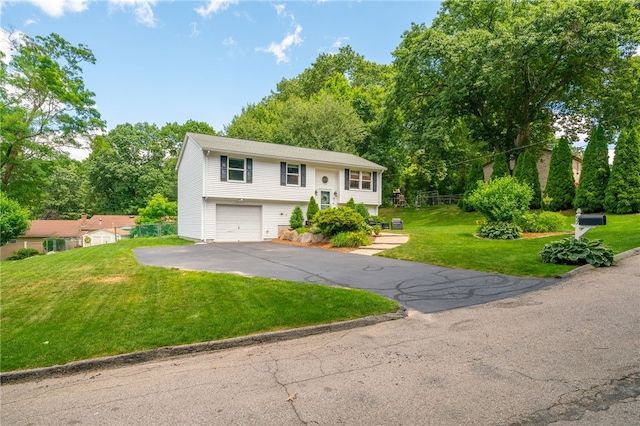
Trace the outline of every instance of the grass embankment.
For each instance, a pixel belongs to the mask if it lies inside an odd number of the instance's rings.
[[[48,366],[96,357],[126,353],[165,346],[208,341],[324,323],[328,323],[395,311],[398,305],[394,302],[368,292],[262,278],[249,278],[226,274],[186,271],[138,265],[131,248],[145,246],[191,244],[176,238],[164,239],[137,239],[12,262],[1,262],[1,371]]]
[[[484,218],[481,214],[464,212],[456,206],[434,206],[419,208],[380,209],[380,216],[390,219],[396,217],[402,218],[404,227],[403,233],[411,235],[408,243],[380,254],[381,256],[443,266],[520,276],[550,277],[570,271],[575,266],[548,264],[542,263],[538,253],[546,243],[573,235],[574,229],[570,226],[575,220],[575,211],[565,211],[566,218],[565,229],[569,234],[530,239],[508,240],[492,240],[476,238],[477,222]],[[617,254],[640,246],[640,214],[630,215],[615,215],[607,214],[607,225],[590,230],[585,236],[590,239],[600,239]]]

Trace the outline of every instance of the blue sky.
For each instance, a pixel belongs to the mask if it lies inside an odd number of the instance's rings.
[[[258,102],[273,90],[281,79],[294,77],[310,66],[321,53],[337,52],[340,46],[349,45],[368,60],[380,63],[392,63],[391,53],[400,43],[403,32],[409,29],[412,22],[430,24],[441,4],[437,1],[243,1],[215,0],[211,1],[73,0],[3,0],[0,15],[3,34],[15,30],[34,36],[55,32],[73,44],[86,44],[98,59],[95,65],[85,64],[83,74],[86,87],[95,93],[98,108],[109,129],[123,123],[149,122],[161,126],[168,122],[183,123],[190,119],[207,122],[220,132],[246,104]]]

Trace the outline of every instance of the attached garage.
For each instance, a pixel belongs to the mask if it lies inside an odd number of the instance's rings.
[[[219,205],[216,206],[216,241],[220,242],[239,241],[262,241],[262,206]]]

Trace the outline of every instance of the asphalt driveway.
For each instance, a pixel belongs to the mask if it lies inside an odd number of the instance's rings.
[[[392,259],[357,255],[348,253],[267,242],[231,243],[199,244],[188,246],[170,246],[134,249],[134,253],[140,264],[193,270],[229,273],[247,276],[256,276],[361,289],[367,290],[398,301],[404,306],[425,313],[430,313],[485,303],[519,295],[553,285],[561,281],[555,278],[526,278],[449,268]]]

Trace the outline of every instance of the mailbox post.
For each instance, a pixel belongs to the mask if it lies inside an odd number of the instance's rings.
[[[576,211],[576,222],[572,225],[575,229],[575,233],[574,238],[577,240],[583,235],[591,229],[602,225],[606,225],[606,215],[582,215],[582,211],[579,207]]]

